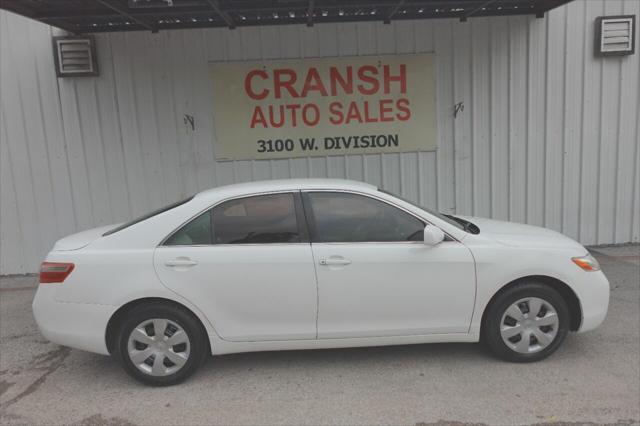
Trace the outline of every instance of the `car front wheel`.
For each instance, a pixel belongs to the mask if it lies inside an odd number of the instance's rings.
[[[176,384],[186,379],[198,368],[204,358],[207,349],[206,336],[196,318],[188,312],[175,306],[158,303],[137,307],[129,313],[121,325],[116,351],[116,355],[126,371],[134,378],[146,384],[157,386],[164,386]]]
[[[546,358],[560,346],[567,333],[569,325],[569,311],[566,303],[561,295],[554,289],[546,284],[535,282],[525,282],[506,290],[495,299],[488,308],[485,323],[483,329],[483,339],[492,351],[501,358],[514,362],[532,362]]]

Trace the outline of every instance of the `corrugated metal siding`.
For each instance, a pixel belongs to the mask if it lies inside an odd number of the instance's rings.
[[[122,221],[202,189],[239,181],[294,177],[340,177],[367,181],[443,211],[518,221],[554,228],[586,244],[640,241],[640,132],[639,55],[601,60],[593,57],[593,21],[598,15],[640,14],[640,1],[575,1],[539,20],[531,17],[474,18],[465,23],[452,20],[357,24],[196,30],[98,35],[97,44],[101,76],[97,78],[56,79],[50,41],[55,29],[0,11],[1,139],[0,274],[33,272],[56,239],[77,230]],[[439,149],[434,153],[366,155],[216,163],[213,154],[212,88],[207,63],[213,61],[406,53],[436,51]],[[195,131],[183,123],[184,113],[195,116]],[[464,101],[464,111],[454,120],[453,105]]]

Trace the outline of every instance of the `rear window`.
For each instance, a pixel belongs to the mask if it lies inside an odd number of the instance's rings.
[[[191,201],[195,195],[188,198],[168,205],[136,218],[129,222],[123,224],[119,226],[104,233],[103,236],[107,236],[113,234],[131,226],[137,223],[141,222],[157,215],[165,212]]]

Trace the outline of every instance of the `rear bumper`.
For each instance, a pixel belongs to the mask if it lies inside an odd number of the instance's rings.
[[[80,303],[61,302],[55,301],[56,284],[45,284],[39,286],[32,305],[35,319],[42,335],[52,342],[61,345],[101,354],[108,355],[105,339],[107,323],[116,310],[117,306]]]
[[[584,332],[592,330],[601,325],[607,315],[610,293],[610,286],[608,280],[600,270],[599,272],[584,272],[574,289],[578,294],[580,300],[582,311],[582,322],[578,332]]]

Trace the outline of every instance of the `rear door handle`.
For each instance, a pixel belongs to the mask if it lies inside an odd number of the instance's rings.
[[[344,266],[348,265],[352,263],[352,261],[348,259],[333,257],[331,257],[327,259],[324,258],[319,261],[320,264],[329,266],[333,265]]]
[[[170,260],[165,262],[165,265],[171,267],[189,267],[194,266],[198,264],[198,262],[190,259],[179,258],[177,259]]]

